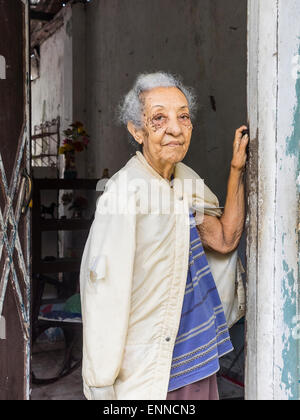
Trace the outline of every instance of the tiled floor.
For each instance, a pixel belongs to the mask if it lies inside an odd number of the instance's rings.
[[[31,400],[85,400],[82,390],[82,385],[81,366],[71,374],[49,385],[32,385]],[[42,378],[54,377],[62,363],[64,352],[62,343],[58,343],[54,344],[43,344],[35,345],[33,349],[32,362],[33,370],[36,376]],[[220,399],[243,399],[243,388],[234,383],[219,376],[218,381]],[[235,356],[234,352],[222,358],[222,371],[226,372]],[[243,369],[243,363],[241,359],[241,366],[236,365],[230,374],[242,381],[238,376]],[[81,342],[79,338],[78,344],[73,355],[79,360],[81,356]]]
[[[31,399],[34,400],[86,400],[82,392],[82,385],[81,368],[78,368],[77,370],[68,376],[63,378],[52,384],[46,385],[45,386],[35,385],[32,386],[32,390]]]
[[[32,384],[31,400],[85,400],[82,390],[82,385],[81,366],[69,375],[53,383],[46,385],[38,385]],[[59,342],[55,344],[49,343],[45,345],[45,343],[35,344],[32,356],[32,368],[37,378],[50,378],[56,375],[62,365],[62,363],[64,352],[64,342]],[[74,353],[76,360],[81,358],[81,354],[80,341]]]
[[[42,386],[38,385],[33,385],[31,399],[34,400],[86,400],[82,392],[82,386],[81,367],[80,367],[68,376],[65,377],[52,384]],[[42,372],[47,372],[48,378],[54,371],[53,367],[57,366],[57,362],[61,357],[61,351],[56,351],[39,353],[34,355],[35,373],[40,372],[40,377]],[[218,382],[220,397],[223,399],[243,399],[243,389],[231,383],[223,378],[218,378]]]

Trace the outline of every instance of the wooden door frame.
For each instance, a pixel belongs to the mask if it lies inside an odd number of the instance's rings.
[[[248,114],[250,130],[250,159],[247,177],[248,212],[246,221],[247,237],[247,307],[246,326],[245,399],[253,400],[299,399],[299,345],[300,337],[295,336],[300,323],[299,312],[299,246],[298,239],[300,175],[299,149],[300,127],[300,59],[297,77],[293,77],[292,63],[296,54],[300,57],[299,27],[300,5],[296,0],[289,0],[289,9],[283,0],[248,0]]]

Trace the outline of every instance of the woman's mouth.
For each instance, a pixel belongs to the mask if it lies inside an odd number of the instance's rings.
[[[180,142],[173,141],[175,142],[170,142],[166,144],[166,146],[173,147],[183,146],[182,145]]]

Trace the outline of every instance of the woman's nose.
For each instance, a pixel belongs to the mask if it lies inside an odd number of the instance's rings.
[[[182,129],[177,118],[177,115],[176,117],[170,118],[169,119],[166,132],[168,134],[172,134],[173,136],[177,136],[181,134],[182,133]]]

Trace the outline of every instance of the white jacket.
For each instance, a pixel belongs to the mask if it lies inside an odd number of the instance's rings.
[[[173,189],[147,162],[141,153],[137,152],[120,171],[115,174],[107,184],[104,194],[98,199],[95,216],[83,253],[80,271],[80,278],[83,330],[83,365],[82,370],[85,396],[89,399],[108,400],[166,400],[173,349],[179,325],[187,275],[189,250],[189,206],[198,209],[197,218],[201,213],[201,204],[204,198],[206,208],[205,213],[217,216],[221,215],[217,198],[194,171],[183,163],[176,164],[174,180],[197,179],[203,188],[179,188],[175,183]],[[223,304],[229,327],[244,315],[244,295],[241,275],[243,269],[236,250],[226,255],[205,251]],[[160,181],[160,193],[171,195],[171,204],[176,206],[176,212],[172,206],[171,214],[152,214],[156,204],[151,203],[151,215],[135,211],[148,194],[146,186],[155,179]],[[124,193],[127,200],[126,205],[133,211],[111,211],[114,206],[114,199]],[[121,186],[124,177],[136,184],[134,188]]]

